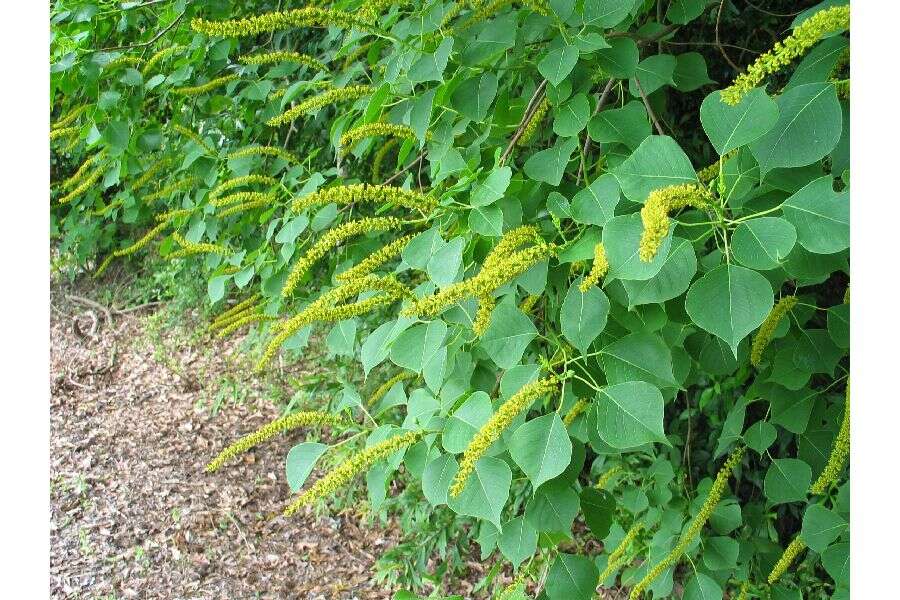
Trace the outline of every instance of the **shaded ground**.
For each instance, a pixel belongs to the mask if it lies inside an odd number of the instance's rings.
[[[162,357],[167,366],[157,362],[146,334],[146,317],[155,307],[123,315],[113,314],[109,325],[102,311],[68,301],[59,290],[54,290],[51,320],[51,442],[50,589],[52,598],[94,599],[131,598],[226,598],[381,599],[391,595],[372,580],[371,569],[376,557],[395,542],[397,532],[361,527],[356,518],[343,516],[316,518],[311,512],[286,520],[277,514],[291,496],[283,475],[283,459],[297,437],[286,436],[267,444],[264,451],[248,454],[242,462],[211,476],[202,473],[207,460],[236,437],[279,415],[278,408],[265,398],[264,391],[251,389],[243,404],[224,404],[214,417],[209,407],[210,385],[226,368],[225,352],[210,356],[189,346]]]

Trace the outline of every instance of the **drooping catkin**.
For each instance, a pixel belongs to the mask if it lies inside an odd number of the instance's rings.
[[[326,71],[327,67],[319,60],[311,56],[297,52],[291,51],[274,51],[264,53],[243,55],[239,59],[240,62],[247,65],[266,65],[285,62],[298,64],[320,71]]]
[[[194,142],[198,147],[202,149],[208,154],[215,154],[215,150],[197,134],[188,128],[178,124],[172,124],[172,128],[181,135]]]
[[[649,194],[640,212],[643,225],[643,229],[639,245],[639,257],[641,261],[650,262],[656,255],[662,242],[668,234],[670,222],[669,213],[689,206],[700,209],[709,209],[712,203],[712,197],[710,193],[705,187],[695,184],[679,184],[656,189]]]
[[[604,489],[609,482],[617,475],[623,470],[621,466],[617,465],[610,468],[603,473],[598,479],[594,485],[595,489]]]
[[[449,489],[450,496],[455,498],[461,494],[466,485],[469,478],[475,470],[477,462],[494,442],[498,440],[503,432],[517,416],[527,410],[535,400],[556,390],[559,384],[558,378],[553,374],[525,385],[503,403],[500,407],[478,431],[464,450],[459,469]]]
[[[417,377],[416,372],[406,371],[402,371],[381,384],[370,396],[367,402],[368,406],[374,406],[387,394],[394,385],[400,382]]]
[[[309,208],[333,203],[343,206],[354,204],[374,204],[379,205],[392,204],[413,210],[419,210],[427,215],[436,205],[436,201],[432,196],[392,186],[365,184],[354,184],[342,186],[334,186],[318,190],[301,198],[297,198],[293,201],[292,208],[294,212],[301,212]]]
[[[142,237],[136,242],[130,246],[123,249],[117,250],[107,256],[95,273],[94,278],[99,277],[106,269],[114,258],[130,255],[139,251],[151,241],[162,231],[168,226],[169,221],[167,220],[158,224],[152,228]]]
[[[165,158],[155,161],[132,183],[131,188],[134,192],[139,189],[151,181],[161,170],[169,165],[171,159]]]
[[[220,21],[213,21],[195,17],[191,23],[191,27],[196,32],[215,37],[250,37],[279,30],[303,27],[327,28],[332,26],[343,29],[355,29],[366,32],[373,31],[372,26],[348,12],[325,8],[308,7],[291,10],[271,12],[239,19]]]
[[[231,82],[240,78],[235,74],[230,74],[216,78],[205,83],[194,86],[186,86],[173,89],[173,93],[188,97],[201,95],[218,89],[225,86]]]
[[[625,562],[625,554],[631,544],[643,528],[643,524],[638,522],[630,528],[621,542],[609,555],[606,568],[598,579],[601,583],[620,568]]]
[[[268,120],[267,125],[275,127],[286,124],[307,113],[338,102],[354,101],[375,93],[375,88],[364,85],[351,85],[343,88],[335,88],[314,96],[303,101],[283,113]]]
[[[75,126],[63,127],[51,130],[49,136],[49,140],[51,141],[71,135],[76,133],[80,130],[80,126],[76,125]]]
[[[73,175],[72,175],[63,182],[60,187],[64,190],[69,190],[80,183],[90,170],[90,167],[96,164],[104,158],[105,152],[101,150],[83,161]]]
[[[144,196],[143,201],[147,203],[162,199],[166,199],[177,193],[189,191],[199,183],[199,179],[194,176],[189,176],[165,186],[158,191]]]
[[[173,220],[180,217],[189,216],[194,213],[196,209],[192,208],[186,209],[175,209],[158,214],[153,218],[158,222],[167,221]]]
[[[772,49],[762,55],[734,80],[733,84],[721,92],[721,100],[730,105],[737,105],[746,93],[758,86],[769,75],[776,73],[796,59],[802,56],[828,33],[848,28],[850,24],[850,4],[823,9],[805,20],[782,42],[776,42]]]
[[[225,246],[219,244],[191,242],[176,232],[172,234],[173,239],[181,248],[170,253],[166,256],[170,259],[181,258],[192,255],[199,254],[212,254],[225,255],[230,253],[230,250]]]
[[[482,337],[489,327],[493,311],[496,307],[496,300],[492,294],[488,293],[478,297],[478,307],[472,327],[473,331],[478,338]]]
[[[257,205],[267,204],[275,201],[276,195],[270,192],[254,192],[244,191],[213,198],[209,203],[216,208],[221,208],[243,204],[252,204]],[[219,216],[222,216],[222,212],[218,211]]]
[[[106,169],[105,165],[101,164],[87,175],[78,185],[67,194],[57,200],[59,204],[66,204],[85,193],[88,189],[97,183],[104,174]]]
[[[532,114],[525,126],[522,133],[516,142],[517,146],[524,146],[530,143],[550,108],[549,100],[544,96]]]
[[[590,405],[589,401],[579,398],[566,414],[563,420],[564,425],[568,426],[572,424],[578,416],[582,414]]]
[[[208,195],[208,200],[212,203],[226,192],[237,188],[250,185],[275,186],[280,182],[274,178],[266,175],[254,174],[250,174],[242,176],[236,177],[227,180],[221,183],[211,190]]]
[[[231,160],[243,158],[251,156],[270,156],[282,159],[289,163],[296,163],[297,159],[293,154],[282,148],[275,146],[249,146],[232,152],[227,155],[227,159]]]
[[[282,297],[290,296],[310,268],[330,251],[349,238],[368,233],[379,231],[388,231],[401,228],[403,224],[401,220],[394,217],[374,217],[347,222],[331,229],[307,250],[305,254],[295,263],[286,280],[281,293]]]
[[[850,384],[848,379],[845,395],[845,403],[842,421],[838,434],[834,442],[827,464],[820,475],[810,488],[810,493],[817,495],[824,494],[830,485],[836,481],[842,472],[850,452]]]
[[[737,150],[732,150],[721,156],[718,160],[703,168],[697,171],[697,177],[699,182],[704,185],[708,185],[712,180],[719,176],[721,167],[722,164],[734,156],[737,152]]]
[[[222,338],[226,337],[236,330],[252,323],[264,321],[272,321],[277,318],[260,312],[249,312],[240,314],[242,315],[222,327],[219,333],[219,337]]]
[[[290,516],[303,507],[325,498],[347,484],[358,474],[367,470],[376,463],[389,457],[398,451],[406,448],[420,440],[423,435],[421,431],[408,431],[401,434],[379,442],[352,455],[337,467],[316,481],[312,486],[285,509],[284,516]]]
[[[394,240],[368,256],[357,264],[342,272],[336,275],[335,279],[339,281],[349,281],[369,274],[389,261],[398,256],[415,235],[409,234]]]
[[[244,300],[236,304],[232,307],[219,314],[213,321],[213,323],[220,320],[228,318],[249,308],[255,305],[261,297],[261,293],[256,292]]]
[[[554,13],[545,0],[493,0],[490,2],[479,5],[462,24],[453,29],[459,31],[464,30],[496,14],[502,9],[507,6],[515,3],[520,4],[543,16],[550,16]]]
[[[142,74],[145,78],[157,65],[171,57],[173,55],[185,49],[185,47],[180,45],[172,45],[158,51],[149,58],[142,69]]]
[[[588,275],[580,283],[579,288],[582,293],[586,293],[590,287],[599,284],[600,280],[606,275],[609,269],[609,264],[604,246],[602,242],[598,242],[594,249],[594,257],[591,269]]]
[[[93,107],[93,104],[84,104],[75,107],[62,116],[55,122],[51,124],[51,130],[56,130],[66,128],[76,121],[79,117]]]
[[[382,178],[382,167],[385,159],[392,149],[399,144],[399,140],[396,138],[392,138],[380,146],[373,156],[371,170],[371,181],[376,182],[380,181]]]
[[[776,583],[785,573],[800,553],[806,548],[806,544],[798,535],[790,543],[774,566],[772,570],[768,576],[767,580],[770,585]]]
[[[775,305],[762,323],[753,339],[751,346],[750,361],[754,367],[759,367],[762,361],[763,353],[773,338],[776,328],[783,317],[794,308],[798,301],[797,296],[784,296]]]
[[[346,419],[340,416],[321,411],[306,411],[292,414],[273,420],[250,434],[243,437],[223,450],[211,461],[207,465],[205,469],[207,473],[215,472],[231,459],[274,437],[280,433],[292,430],[301,427],[306,427],[316,425],[329,425],[334,426],[348,423]]]
[[[700,532],[712,513],[727,487],[728,481],[734,469],[740,463],[745,447],[737,447],[729,456],[719,471],[699,512],[686,531],[682,535],[674,548],[660,562],[653,566],[639,583],[633,587],[629,596],[630,600],[637,600],[656,578],[660,576],[664,571],[678,562],[691,543]]]
[[[144,59],[138,56],[122,55],[110,61],[103,66],[103,70],[104,74],[108,73],[116,69],[123,67],[136,67],[141,65],[144,63]]]
[[[417,140],[416,133],[409,126],[390,123],[375,122],[361,125],[353,128],[343,133],[339,140],[340,154],[345,155],[351,152],[357,143],[364,139],[371,137],[382,136],[393,138],[400,140]]]

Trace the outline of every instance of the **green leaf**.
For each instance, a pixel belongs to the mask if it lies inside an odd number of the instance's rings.
[[[470,197],[470,205],[474,207],[486,206],[495,202],[503,197],[509,185],[512,173],[511,167],[504,166],[495,169],[481,182],[474,187]]]
[[[431,259],[439,248],[443,247],[445,243],[442,238],[438,227],[433,227],[415,236],[404,248],[401,252],[402,259],[410,266],[417,269],[424,270]]]
[[[827,326],[828,332],[837,347],[844,349],[849,349],[850,345],[850,308],[849,304],[841,304],[829,308],[827,312]]]
[[[572,451],[572,445],[564,424],[557,413],[553,412],[526,422],[517,428],[509,439],[508,448],[511,456],[530,480],[534,489],[563,472],[569,464]]]
[[[637,148],[652,132],[651,125],[644,106],[642,102],[635,100],[618,109],[608,109],[600,112],[589,121],[588,132],[592,140],[599,143],[623,143],[631,149]]]
[[[735,230],[732,239],[732,249],[736,260],[747,267],[758,270],[767,270],[777,268],[786,258],[796,243],[797,233],[793,225],[789,222],[783,219],[775,217],[759,217],[741,223]]]
[[[357,327],[356,319],[349,319],[337,323],[331,330],[326,338],[326,342],[327,346],[332,353],[339,356],[352,356],[354,350]]]
[[[818,503],[808,506],[803,516],[801,537],[808,547],[818,553],[823,553],[829,545],[840,537],[849,527],[849,523],[835,512]]]
[[[704,542],[703,561],[705,566],[713,571],[721,571],[734,569],[737,565],[737,561],[739,553],[739,545],[738,541],[729,537],[708,537]]]
[[[636,150],[613,171],[626,198],[634,202],[643,203],[651,191],[673,185],[692,183],[697,183],[696,173],[687,156],[677,143],[671,137],[652,135],[643,140]]]
[[[585,25],[590,25],[607,29],[614,27],[623,21],[629,13],[631,6],[628,2],[623,2],[619,0],[585,0],[583,8],[584,21]]]
[[[684,590],[682,600],[719,600],[724,597],[722,589],[717,582],[710,577],[702,573],[696,572],[686,584]]]
[[[556,186],[560,184],[562,177],[574,151],[578,146],[579,140],[575,137],[557,140],[557,143],[552,147],[534,154],[526,161],[524,168],[526,175],[534,180],[541,181]]]
[[[555,118],[553,124],[553,130],[558,136],[565,137],[570,137],[578,134],[584,129],[590,116],[590,105],[587,96],[581,92],[569,100],[557,109]]]
[[[125,150],[128,146],[130,137],[130,128],[127,122],[117,120],[113,120],[107,125],[102,134],[102,139],[113,149],[119,151]]]
[[[629,93],[636,98],[641,95],[634,80],[638,80],[646,96],[660,88],[674,83],[673,76],[676,64],[676,59],[673,55],[665,54],[655,54],[644,59],[638,64],[635,75],[629,82]]]
[[[822,554],[822,564],[828,574],[830,575],[837,585],[849,585],[850,579],[850,542],[836,543],[826,549]]]
[[[829,83],[815,83],[798,86],[783,93],[776,101],[780,114],[775,124],[767,133],[750,144],[750,149],[759,164],[762,176],[776,167],[797,167],[811,164],[829,154],[839,141],[842,128],[842,113],[834,87]]]
[[[469,226],[474,232],[487,237],[501,237],[503,234],[503,211],[497,206],[492,205],[488,206],[476,207],[469,212]]]
[[[453,45],[454,39],[451,35],[443,38],[440,44],[433,52],[424,54],[410,68],[408,74],[409,80],[413,83],[418,83],[430,81],[443,81],[443,73],[447,65]]]
[[[512,477],[510,468],[505,462],[499,459],[490,457],[483,457],[476,463],[474,472],[470,476],[464,489],[456,498],[449,498],[448,504],[456,513],[475,517],[486,520],[500,528],[500,515],[508,497]]]
[[[798,242],[807,250],[816,254],[832,254],[848,248],[850,243],[850,218],[849,189],[839,193],[834,191],[831,176],[825,176],[811,182],[788,198],[782,206],[785,218],[796,228]]]
[[[287,481],[292,492],[298,492],[310,474],[316,462],[328,448],[327,445],[315,442],[305,442],[293,446],[289,451],[286,458],[286,475]]]
[[[557,86],[569,75],[578,61],[579,53],[577,46],[562,46],[547,53],[538,64],[538,70],[552,85]]]
[[[465,246],[465,239],[462,237],[455,237],[435,251],[429,260],[426,269],[429,279],[439,287],[443,288],[454,282],[462,267],[462,253]]]
[[[425,324],[419,324],[405,331],[393,342],[390,352],[390,360],[400,367],[417,372],[421,372],[423,368],[438,352],[446,336],[447,330],[446,324],[440,320],[435,320]]]
[[[492,314],[489,326],[482,338],[480,344],[497,366],[501,368],[507,369],[518,364],[527,346],[537,334],[537,330],[529,318],[517,308],[513,296],[509,296],[498,304]]]
[[[677,385],[672,372],[672,356],[668,346],[658,336],[643,332],[637,332],[625,336],[605,346],[602,350],[599,358],[609,384],[616,384],[637,381],[643,381],[658,387],[673,387]]]
[[[594,594],[594,590],[598,583],[599,575],[599,569],[589,557],[559,553],[550,570],[546,585],[547,596],[552,600],[590,600]]]
[[[673,238],[671,247],[658,273],[649,279],[643,280],[623,280],[622,283],[628,295],[628,301],[631,306],[660,303],[681,296],[688,288],[697,270],[697,261],[695,251],[690,241],[680,238]]]
[[[534,527],[527,522],[524,517],[520,516],[510,520],[503,526],[501,534],[498,540],[498,547],[503,554],[512,564],[514,571],[524,561],[533,555],[537,549],[538,534]]]
[[[438,506],[447,503],[448,491],[458,470],[458,464],[454,456],[447,454],[442,454],[427,464],[422,475],[422,488],[424,496],[432,506]]]
[[[605,226],[613,217],[620,198],[619,188],[616,180],[611,174],[604,174],[576,194],[571,203],[573,220],[580,223]]]
[[[720,155],[756,140],[770,131],[778,120],[779,114],[778,104],[765,93],[764,88],[755,88],[745,95],[737,106],[732,106],[722,101],[720,91],[713,92],[704,99],[700,109],[700,119],[704,129],[713,146]]]
[[[612,77],[620,79],[628,79],[636,73],[639,60],[639,51],[635,41],[626,37],[609,39],[610,48],[598,50],[597,55],[597,64],[602,71]]]
[[[774,442],[777,436],[776,428],[767,421],[759,421],[752,425],[744,432],[743,437],[748,447],[754,450],[759,454],[763,454]]]
[[[702,14],[708,3],[706,0],[673,0],[669,5],[666,13],[666,17],[671,23],[680,24],[686,24],[693,20]]]
[[[602,540],[608,535],[615,515],[616,502],[612,494],[604,490],[599,490],[593,487],[584,487],[580,495],[580,505],[585,521],[595,538]]]
[[[609,301],[605,294],[596,286],[592,286],[583,294],[580,289],[581,277],[570,286],[560,310],[560,323],[563,335],[578,349],[583,353],[605,328],[610,307]]]
[[[617,449],[630,449],[647,443],[658,442],[669,445],[663,430],[663,397],[655,386],[642,381],[635,381],[608,386],[599,391],[595,403],[597,419],[597,433],[604,442]]]
[[[723,340],[731,347],[733,354],[737,357],[737,345],[764,321],[774,304],[773,292],[768,280],[757,272],[740,266],[726,264],[718,266],[696,281],[687,292],[685,303],[685,309],[693,322],[698,326]]]
[[[708,77],[707,64],[702,54],[695,52],[689,52],[677,55],[676,65],[673,74],[673,79],[675,87],[680,91],[687,92],[693,91],[705,85],[715,82]]]
[[[464,451],[476,433],[489,419],[493,412],[490,396],[486,392],[476,391],[447,418],[441,439],[443,448],[447,451],[453,453],[460,453]]]
[[[540,532],[562,533],[568,536],[573,522],[577,514],[579,505],[579,497],[568,482],[557,479],[547,483],[536,490],[534,495],[526,506],[525,514],[530,523]]]
[[[770,505],[774,505],[805,500],[812,480],[812,472],[809,464],[797,459],[774,459],[765,476],[764,485],[765,494]]]
[[[639,212],[625,215],[617,216],[609,220],[602,232],[602,239],[609,264],[609,270],[606,277],[607,282],[614,279],[633,280],[647,280],[658,274],[665,263],[669,253],[672,242],[672,237],[671,233],[664,239],[655,257],[649,262],[645,262],[640,259],[638,252],[640,240],[643,229],[643,225]]]
[[[487,115],[490,105],[495,98],[498,86],[498,79],[494,73],[487,71],[479,78],[466,79],[456,90],[453,94],[452,99],[453,106],[457,108],[463,115],[475,121],[483,121]]]

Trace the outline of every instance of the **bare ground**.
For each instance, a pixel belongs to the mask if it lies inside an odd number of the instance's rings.
[[[155,307],[127,314],[113,314],[109,324],[101,310],[74,303],[55,290],[50,332],[51,438],[50,591],[53,598],[81,599],[158,598],[174,599],[227,598],[379,599],[391,597],[374,579],[371,568],[377,556],[397,541],[397,530],[363,527],[355,516],[318,517],[309,512],[287,520],[278,515],[291,496],[283,475],[283,459],[297,437],[282,437],[247,455],[243,461],[211,476],[203,474],[203,466],[220,448],[280,413],[259,388],[242,404],[226,403],[215,417],[209,407],[210,384],[227,366],[226,352],[209,354],[187,344],[157,361],[146,339],[146,317]],[[202,379],[184,374],[204,372]]]

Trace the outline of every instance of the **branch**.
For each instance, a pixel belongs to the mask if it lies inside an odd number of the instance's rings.
[[[180,13],[171,24],[160,31],[149,41],[135,44],[120,46],[109,47],[100,49],[100,51],[105,51],[124,50],[149,46],[153,44],[170,30],[176,26],[185,15],[186,10]]]
[[[527,106],[522,119],[517,129],[510,140],[499,161],[499,165],[503,166],[510,155],[516,143],[523,134],[527,125],[537,108],[539,104],[538,100],[547,84],[547,80],[545,78],[534,92]]]
[[[634,78],[635,83],[646,109],[654,124],[657,131],[658,135],[665,135],[663,130],[655,114],[650,105],[647,97],[643,89],[638,77]]]
[[[607,98],[614,84],[615,80],[614,78],[610,77],[599,98],[592,116],[597,115],[605,104]],[[590,137],[586,131],[586,136],[582,151],[582,158],[576,178],[576,186],[580,183],[581,176],[584,171],[586,179],[586,167],[584,158],[589,150],[590,144]]]

